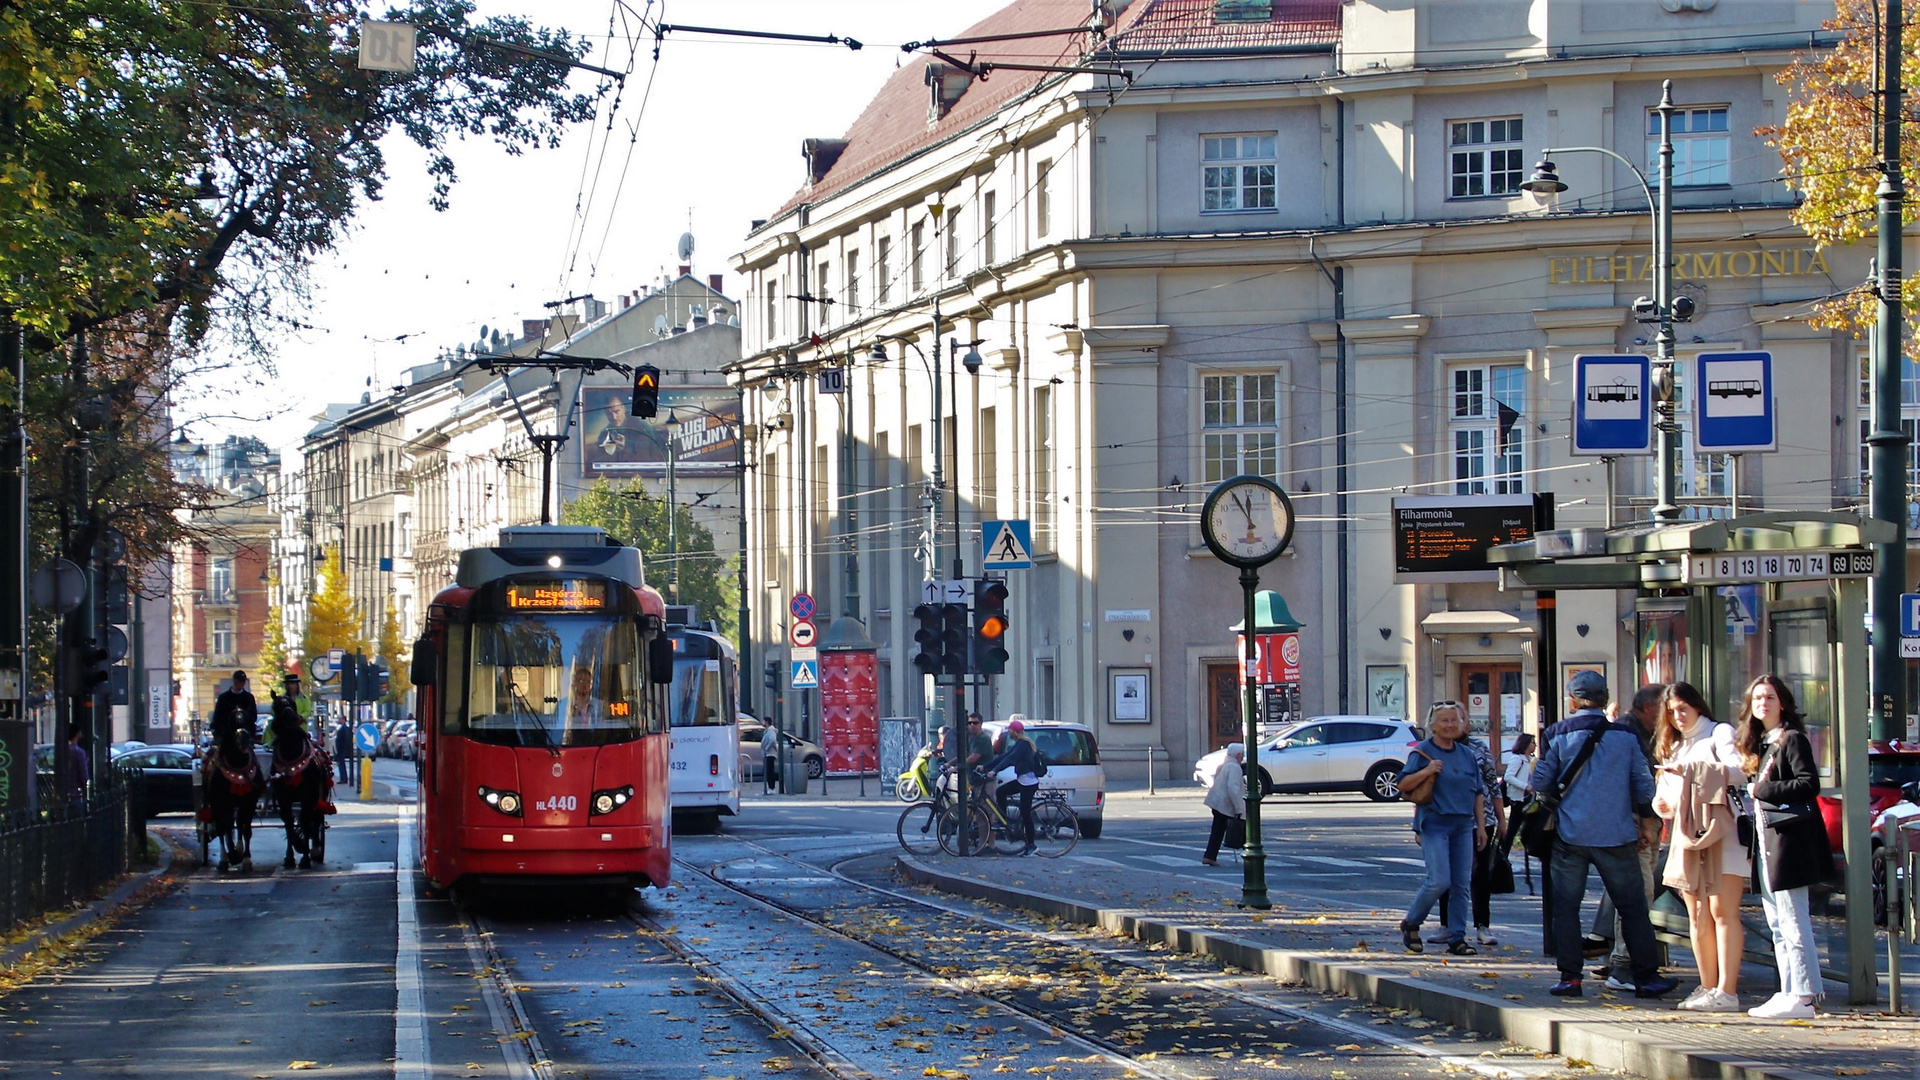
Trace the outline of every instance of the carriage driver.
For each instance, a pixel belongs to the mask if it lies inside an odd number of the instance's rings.
[[[291,701],[303,722],[310,722],[313,716],[314,710],[312,699],[302,693],[300,675],[290,671],[283,676],[283,696]]]

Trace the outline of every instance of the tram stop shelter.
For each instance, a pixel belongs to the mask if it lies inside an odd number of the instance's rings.
[[[1502,590],[1610,590],[1632,596],[1638,675],[1643,682],[1667,673],[1695,684],[1712,703],[1731,702],[1757,674],[1772,671],[1792,689],[1807,721],[1826,796],[1841,799],[1846,913],[1844,939],[1826,942],[1835,976],[1846,979],[1850,1003],[1873,1004],[1877,994],[1874,931],[1871,915],[1868,762],[1870,730],[1866,614],[1869,581],[1876,566],[1873,545],[1895,541],[1894,526],[1870,517],[1836,512],[1793,511],[1757,513],[1716,520],[1540,531],[1531,540],[1492,547],[1488,561],[1500,570]],[[1541,701],[1564,699],[1558,686],[1542,685]],[[1556,664],[1540,664],[1541,682],[1557,677]]]

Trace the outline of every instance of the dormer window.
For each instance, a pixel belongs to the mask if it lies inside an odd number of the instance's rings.
[[[1231,23],[1270,22],[1273,17],[1273,0],[1213,0],[1215,23]]]
[[[935,62],[927,64],[924,77],[930,91],[929,122],[936,121],[946,116],[962,97],[970,85],[973,78],[972,72],[944,63]]]

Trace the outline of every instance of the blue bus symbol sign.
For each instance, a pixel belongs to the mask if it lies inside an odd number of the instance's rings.
[[[1902,637],[1920,637],[1920,593],[1906,593],[1900,595],[1900,632]]]
[[[1776,449],[1776,418],[1771,374],[1773,357],[1766,351],[1702,354],[1697,357],[1693,382],[1687,389],[1693,400],[1696,423],[1696,447],[1701,452],[1746,452]]]

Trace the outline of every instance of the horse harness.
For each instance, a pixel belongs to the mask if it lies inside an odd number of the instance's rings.
[[[323,773],[330,773],[330,767],[327,763],[326,756],[313,741],[308,740],[305,751],[301,757],[289,764],[284,764],[277,752],[273,758],[275,769],[273,776],[273,781],[290,786],[300,784],[305,770],[317,764],[322,768]]]
[[[254,779],[258,774],[257,764],[249,753],[245,767],[239,770],[229,766],[224,759],[224,753],[216,752],[209,756],[210,764],[226,781],[232,794],[236,796],[244,796],[252,792]]]

